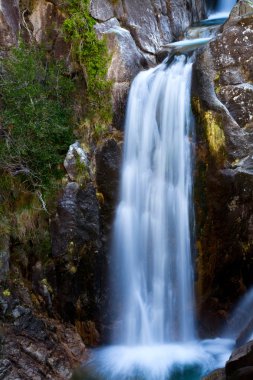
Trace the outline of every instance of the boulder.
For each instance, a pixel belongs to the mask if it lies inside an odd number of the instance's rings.
[[[225,370],[226,372],[226,380],[245,380],[253,378],[253,341],[251,341],[246,344],[240,347],[234,351],[226,364]]]
[[[114,7],[112,3],[110,1],[106,0],[91,0],[90,5],[90,13],[93,18],[100,21],[106,21],[114,17]]]
[[[88,157],[88,153],[84,151],[79,142],[78,141],[76,142],[70,146],[68,152],[64,161],[64,166],[70,180],[73,181],[80,182],[84,182],[90,179],[90,169],[89,167],[90,165]]]

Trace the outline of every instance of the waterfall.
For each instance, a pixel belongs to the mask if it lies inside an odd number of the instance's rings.
[[[236,2],[236,0],[219,0],[218,2],[215,10],[216,12],[229,13],[235,4]]]
[[[236,0],[218,0],[216,5],[213,9],[209,17],[209,19],[216,19],[223,18],[227,18],[233,7],[236,3]]]
[[[193,58],[177,54],[170,64],[164,63],[155,68],[139,73],[133,82],[129,96],[125,128],[125,138],[120,197],[115,217],[111,276],[113,285],[114,305],[119,311],[115,324],[112,345],[93,351],[83,369],[83,379],[118,380],[200,380],[205,373],[223,366],[230,354],[233,341],[226,339],[219,339],[200,341],[196,339],[195,332],[192,256],[192,237],[194,214],[192,204],[192,171],[194,131],[190,97]]]
[[[191,142],[193,128],[190,99],[192,59],[183,55],[175,57],[173,62],[169,67],[164,63],[157,67],[140,73],[133,82],[129,97],[125,129],[125,144],[122,173],[120,201],[116,213],[114,236],[114,246],[115,264],[119,271],[117,288],[121,298],[120,329],[121,333],[117,331],[117,342],[129,345],[148,345],[166,343],[176,341],[188,341],[194,339],[193,288],[193,281],[191,259],[191,235],[190,230],[192,209],[192,163]]]

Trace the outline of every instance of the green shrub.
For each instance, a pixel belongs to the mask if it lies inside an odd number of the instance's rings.
[[[0,90],[1,102],[0,157],[0,170],[7,175],[16,178],[31,191],[38,189],[42,192],[52,187],[63,174],[62,163],[68,147],[73,141],[73,129],[71,96],[74,89],[72,81],[65,74],[64,66],[59,62],[55,62],[46,56],[46,52],[41,48],[34,46],[28,46],[21,42],[18,47],[12,49],[8,57],[2,58],[0,62],[1,66],[1,85]]]

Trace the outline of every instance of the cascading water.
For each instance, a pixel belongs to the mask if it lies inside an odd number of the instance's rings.
[[[148,71],[140,73],[134,81],[130,92],[125,130],[125,146],[121,187],[121,196],[116,216],[115,227],[115,250],[117,267],[123,269],[120,274],[120,292],[122,299],[121,313],[122,327],[118,342],[125,344],[136,345],[168,343],[174,341],[188,341],[194,338],[193,280],[191,262],[191,241],[190,226],[192,178],[191,138],[193,125],[190,104],[190,98],[192,59],[182,55],[175,58],[169,69],[166,63]]]
[[[213,19],[220,18],[227,18],[234,5],[236,4],[236,0],[219,0],[218,2],[217,0],[217,4],[214,9],[212,14],[211,14],[209,18]]]
[[[120,197],[114,226],[113,273],[114,293],[118,294],[116,305],[119,311],[112,341],[113,345],[93,351],[84,368],[83,380],[198,380],[207,372],[224,365],[230,354],[234,341],[230,339],[218,339],[202,341],[197,340],[195,329],[193,283],[193,272],[191,263],[192,249],[192,231],[194,226],[192,204],[192,147],[194,139],[194,124],[192,120],[190,96],[192,67],[194,58],[183,55],[175,56],[171,64],[164,63],[155,68],[138,74],[132,85],[129,97],[125,131],[125,140]],[[176,48],[178,52],[193,50],[210,39],[204,38],[168,45],[169,50]],[[219,12],[229,12],[234,2],[219,2]]]
[[[153,69],[140,73],[133,82],[129,97],[125,131],[125,142],[121,184],[120,202],[117,209],[114,230],[114,248],[113,261],[114,293],[120,294],[117,305],[120,310],[113,338],[113,345],[94,351],[84,369],[84,380],[96,379],[111,380],[199,380],[204,373],[224,364],[229,354],[231,341],[217,340],[199,342],[195,336],[193,282],[191,259],[192,252],[191,233],[193,229],[192,192],[192,145],[194,134],[190,103],[191,77],[193,57],[175,56],[171,64],[164,63]]]
[[[220,12],[229,13],[235,4],[236,2],[236,0],[219,0],[217,6],[215,10],[216,12]]]

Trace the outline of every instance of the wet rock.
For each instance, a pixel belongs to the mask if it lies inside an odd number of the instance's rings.
[[[96,152],[96,179],[99,191],[103,194],[105,202],[110,203],[114,206],[117,200],[118,194],[119,181],[121,160],[121,142],[118,143],[115,139],[107,139],[103,144]]]
[[[110,294],[108,276],[110,257],[111,242],[113,222],[119,190],[120,171],[122,151],[122,144],[121,140],[109,139],[104,142],[102,146],[97,149],[96,156],[96,175],[97,189],[101,199],[100,204],[101,237],[102,246],[99,264],[100,269],[101,293],[101,307],[100,312],[103,317],[101,325],[101,338],[106,342],[110,333],[110,324],[112,320],[112,316],[110,302]]]
[[[98,315],[100,287],[99,271],[100,233],[100,222],[99,207],[95,189],[92,183],[83,186],[71,181],[66,187],[59,201],[57,209],[57,213],[52,223],[52,252],[55,264],[56,282],[56,290],[55,301],[58,310],[64,319],[74,324],[78,321],[96,320]]]
[[[252,367],[253,359],[253,341],[250,341],[233,352],[230,358],[226,364],[225,371],[226,369],[226,380],[243,380],[252,379],[253,375],[253,365]]]
[[[76,254],[82,254],[79,252],[84,252],[89,243],[97,241],[99,234],[99,217],[98,204],[95,190],[92,184],[89,184],[83,188],[75,182],[70,182],[67,185],[57,207],[57,214],[52,224],[53,234],[53,243],[52,252],[54,257],[72,256]]]
[[[253,137],[252,120],[253,107],[252,100],[252,84],[253,76],[251,47],[253,43],[253,6],[246,1],[240,0],[234,8],[229,19],[221,29],[216,39],[198,53],[193,80],[193,106],[197,119],[197,148],[195,201],[196,205],[198,250],[198,288],[202,322],[209,330],[211,314],[217,314],[217,310],[224,310],[223,316],[219,321],[218,325],[224,322],[232,303],[239,298],[252,283],[251,273],[253,269],[252,221],[253,171],[252,148]],[[215,305],[211,302],[212,298],[217,300]]]
[[[225,369],[217,369],[215,370],[206,376],[205,376],[200,380],[226,380],[225,371]]]
[[[236,347],[239,347],[248,342],[252,336],[253,330],[253,320],[252,318],[240,333],[236,340]]]

